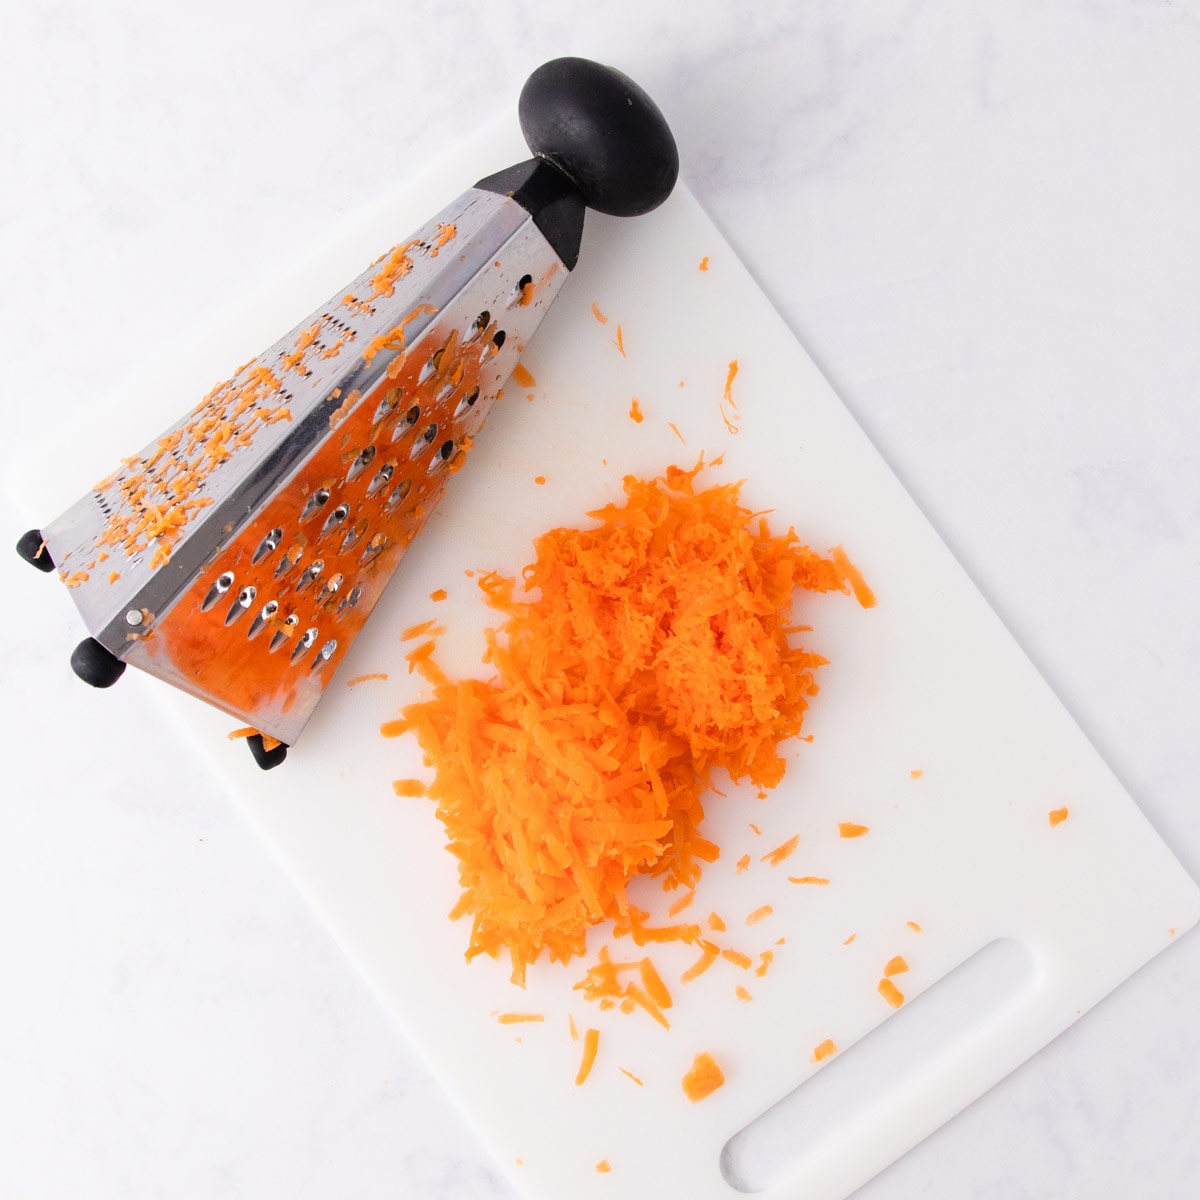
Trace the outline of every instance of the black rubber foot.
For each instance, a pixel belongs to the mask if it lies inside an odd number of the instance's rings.
[[[90,637],[79,643],[73,652],[70,661],[72,669],[81,680],[93,687],[100,688],[109,688],[119,679],[126,669],[126,664],[116,657],[97,641]]]
[[[34,529],[26,532],[16,543],[16,551],[20,557],[43,572],[50,572],[54,570],[55,565],[48,550],[44,545],[41,530]]]
[[[245,740],[256,763],[262,770],[269,770],[279,765],[286,759],[288,746],[282,743],[270,750],[265,749],[262,734],[253,734]]]
[[[578,188],[590,208],[613,215],[632,216],[651,211],[668,197],[677,179],[679,164],[677,147],[663,115],[648,95],[622,72],[587,59],[567,57],[546,62],[529,77],[519,97],[518,114],[525,140],[534,154],[559,168]]]

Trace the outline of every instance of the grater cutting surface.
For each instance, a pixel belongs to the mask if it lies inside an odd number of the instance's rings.
[[[403,555],[471,448],[474,436],[568,272],[523,206],[503,196],[473,188],[357,277],[345,290],[210,392],[197,407],[42,531],[47,545],[93,636],[113,654],[199,697],[287,744],[294,741]]]

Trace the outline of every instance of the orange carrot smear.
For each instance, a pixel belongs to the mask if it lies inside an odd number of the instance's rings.
[[[883,973],[885,977],[891,977],[895,975],[907,972],[909,968],[907,963],[903,956],[895,956],[885,965]]]
[[[518,362],[513,369],[512,373],[512,377],[518,385],[524,388],[531,388],[536,386],[536,379],[524,365]]]
[[[811,1062],[818,1063],[836,1054],[837,1050],[836,1044],[831,1039],[826,1039],[814,1048]]]
[[[788,882],[795,884],[827,886],[830,881],[827,877],[809,876],[794,877],[788,876]]]
[[[762,832],[759,826],[753,823],[749,823],[749,827],[757,836],[761,836]]]
[[[376,672],[359,675],[347,680],[346,686],[352,687],[364,682],[374,680],[379,680],[386,681],[389,677],[386,672]]]
[[[559,963],[585,953],[588,928],[609,919],[638,946],[671,941],[700,944],[699,924],[654,926],[627,900],[626,887],[638,874],[657,874],[666,888],[692,888],[720,850],[701,834],[705,791],[717,770],[763,791],[779,784],[787,766],[779,745],[799,733],[823,658],[795,644],[791,607],[797,590],[849,592],[848,580],[832,561],[806,548],[792,529],[781,536],[739,502],[739,484],[696,485],[703,461],[690,470],[670,466],[658,479],[624,479],[625,500],[591,512],[592,527],[554,529],[535,540],[536,560],[516,580],[488,572],[477,579],[486,601],[505,621],[485,635],[491,678],[455,681],[438,674],[428,640],[407,658],[431,683],[431,698],[409,705],[383,733],[413,732],[435,776],[429,788],[458,865],[464,913],[473,916],[467,956],[508,954],[516,983],[543,952]],[[403,632],[405,639],[442,633],[428,621]]]
[[[881,996],[894,1008],[898,1008],[904,1003],[904,995],[892,982],[889,978],[884,977],[878,982],[878,990]]]
[[[749,868],[751,861],[751,856],[748,854],[744,854],[738,861],[736,865],[737,873],[740,874]]]
[[[583,1042],[583,1052],[580,1066],[575,1081],[576,1085],[581,1086],[587,1080],[595,1061],[598,1048],[599,1032],[596,1028],[590,1028],[585,1031]]]
[[[591,306],[592,313],[601,324],[607,324],[608,318],[599,308],[597,304],[594,301]]]
[[[696,1055],[691,1067],[682,1079],[682,1087],[685,1094],[692,1103],[697,1103],[710,1095],[724,1084],[725,1078],[721,1069],[710,1053],[703,1052]]]
[[[432,602],[439,602],[444,601],[448,595],[446,589],[440,588],[432,592],[431,592],[429,597]]]
[[[768,863],[772,866],[776,866],[789,857],[796,849],[799,843],[799,835],[795,835],[790,839],[763,856],[760,861]]]
[[[599,1173],[609,1173],[611,1170],[611,1166],[607,1160],[600,1160],[596,1165],[596,1171]]]
[[[753,996],[746,988],[741,985],[737,985],[735,989],[735,994],[738,1000],[742,1002],[749,1002],[753,1000]]]
[[[411,778],[394,780],[392,785],[394,794],[399,797],[417,797],[424,796],[427,791],[427,786],[423,781]]]
[[[863,608],[873,608],[877,602],[873,592],[866,583],[860,571],[850,560],[843,547],[837,546],[830,551],[830,555],[851,585],[855,597]]]
[[[628,417],[636,423],[641,423],[644,419],[644,415],[637,397],[633,397]]]
[[[745,922],[747,927],[756,924],[772,914],[774,910],[771,905],[767,904],[756,909],[747,916]]]
[[[1049,816],[1049,823],[1052,828],[1066,820],[1069,815],[1069,808],[1063,807],[1050,811]]]
[[[869,827],[851,822],[840,822],[838,826],[839,832],[839,836],[846,839],[857,838],[862,836],[869,832]]]
[[[541,1022],[545,1019],[543,1014],[523,1012],[508,1012],[500,1014],[497,1018],[498,1023],[504,1025]]]
[[[707,922],[709,928],[716,932],[724,932],[727,927],[725,921],[716,913],[714,912],[709,915]]]
[[[738,360],[734,359],[729,363],[727,376],[724,387],[723,397],[726,402],[733,404],[732,387],[733,382],[738,372],[739,368]]]
[[[108,578],[108,583],[111,584],[116,582],[120,577],[120,571],[113,570],[110,574]]]
[[[619,1068],[620,1072],[625,1075],[634,1082],[637,1086],[641,1087],[644,1086],[644,1081],[628,1070],[622,1067],[623,1068]]]

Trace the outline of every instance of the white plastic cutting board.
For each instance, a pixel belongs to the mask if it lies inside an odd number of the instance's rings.
[[[901,1077],[853,1076],[800,1160],[776,1172],[761,1195],[819,1200],[845,1196],[1026,1059],[1198,919],[1200,894],[993,614],[684,187],[659,212],[627,222],[589,214],[581,261],[523,360],[536,386],[512,384],[284,767],[261,774],[243,747],[226,742],[231,720],[143,676],[119,685],[154,688],[198,746],[522,1193],[530,1197],[727,1197],[740,1194],[722,1172],[722,1151],[737,1132],[811,1076],[850,1065],[849,1049],[894,1012],[876,990],[885,962],[901,954],[911,969],[894,979],[917,1014],[921,993],[997,938],[1021,944],[1031,969],[1000,1005],[960,1013],[952,1043],[912,1047],[918,1063]],[[438,658],[454,674],[478,673],[487,613],[466,570],[520,571],[536,534],[620,497],[620,478],[725,455],[712,480],[745,479],[744,500],[821,550],[843,543],[879,598],[869,611],[842,595],[802,599],[805,643],[831,660],[784,782],[765,800],[737,788],[711,800],[706,830],[722,847],[722,860],[706,870],[689,920],[718,911],[730,925],[722,943],[776,958],[763,978],[723,961],[686,987],[674,982],[697,955],[686,946],[659,947],[654,958],[676,997],[668,1032],[640,1013],[599,1012],[572,990],[585,965],[533,967],[524,993],[510,985],[505,963],[463,961],[467,930],[445,918],[457,896],[455,868],[428,800],[395,798],[390,781],[424,772],[414,744],[379,738],[377,726],[423,690],[405,670],[399,631],[432,616],[448,627]],[[34,517],[52,515],[226,375],[476,179],[525,156],[514,121],[490,129],[347,225],[272,290],[240,306],[124,392],[94,436],[66,449],[58,476],[28,481]],[[686,1101],[679,1083],[697,1051],[710,1051],[723,1067],[727,1084],[699,1106]],[[585,1087],[574,1086],[581,1048],[568,1035],[568,1019],[601,1030],[599,1057]],[[737,359],[735,434],[728,432],[720,407],[730,361]],[[800,849],[777,869],[760,856],[798,832]],[[542,1012],[544,1023],[500,1026],[494,1013]],[[661,917],[669,900],[653,885],[639,901]],[[818,1069],[812,1050],[829,1038],[840,1052]],[[870,827],[861,838],[839,838],[842,820]],[[743,918],[765,903],[775,912],[750,929]],[[787,875],[828,877],[828,886],[788,884]],[[389,676],[347,687],[346,680],[377,671]],[[1070,817],[1053,828],[1047,814],[1065,806]],[[725,1154],[730,1178],[752,1178]],[[639,425],[628,414],[636,396],[646,417]],[[626,939],[613,952],[639,956]]]

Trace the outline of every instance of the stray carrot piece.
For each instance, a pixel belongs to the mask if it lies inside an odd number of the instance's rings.
[[[539,1013],[517,1012],[507,1012],[500,1014],[497,1018],[498,1023],[504,1025],[527,1023],[544,1022],[544,1015]]]
[[[684,1093],[693,1104],[706,1098],[723,1085],[725,1081],[724,1074],[712,1055],[707,1052],[696,1054],[692,1065],[681,1081]]]
[[[753,996],[746,988],[741,985],[737,985],[735,989],[735,994],[739,1001],[744,1002],[749,1002],[753,1000]]]
[[[832,1040],[826,1039],[813,1049],[812,1062],[818,1063],[832,1056],[837,1053],[837,1046]]]
[[[601,324],[607,324],[608,318],[599,308],[597,304],[594,301],[591,306],[592,313]]]
[[[747,927],[756,924],[772,914],[774,912],[772,905],[766,904],[751,912],[746,918],[745,922]]]
[[[668,909],[668,915],[672,917],[676,916],[690,906],[694,899],[695,894],[694,891],[690,891],[682,897],[674,902]]]
[[[574,1015],[568,1014],[568,1021],[570,1037],[574,1041],[578,1041],[579,1038],[578,1029],[573,1016]]]
[[[733,382],[738,372],[739,368],[738,360],[734,359],[729,363],[727,376],[724,387],[723,397],[726,402],[733,404],[732,387]]]
[[[394,793],[397,797],[417,797],[424,796],[427,791],[427,786],[422,780],[408,778],[394,780],[392,785]]]
[[[922,769],[914,769],[910,771],[910,777],[914,780],[920,779],[924,773]]]
[[[643,1080],[638,1077],[623,1067],[619,1068],[620,1072],[625,1075],[640,1087],[644,1086]]]
[[[761,951],[759,964],[755,969],[755,974],[760,977],[764,977],[773,961],[774,955],[772,950]]]
[[[380,732],[383,737],[390,738],[397,737],[409,731],[411,727],[410,723],[407,719],[399,718],[380,723]]]
[[[120,571],[113,570],[110,574],[108,578],[108,583],[111,584],[116,582],[120,577]]]
[[[798,834],[794,836],[762,857],[760,861],[768,863],[772,866],[776,866],[789,857],[797,849],[800,839]]]
[[[751,862],[751,856],[748,854],[744,854],[738,861],[736,865],[737,873],[740,874],[747,870]]]
[[[611,1170],[611,1166],[607,1160],[602,1160],[597,1163],[595,1168],[598,1173],[609,1173]]]
[[[723,919],[716,913],[714,912],[709,915],[707,922],[709,928],[716,932],[725,932],[727,927]]]
[[[644,419],[644,415],[637,397],[633,397],[629,413],[630,419],[637,423],[641,423]]]
[[[536,379],[528,370],[524,365],[518,362],[512,372],[512,377],[518,385],[524,388],[531,388],[536,386]]]
[[[861,572],[851,561],[843,548],[839,545],[830,551],[830,556],[850,584],[855,597],[863,608],[873,608],[877,602],[873,592],[867,584]]]
[[[731,948],[721,951],[721,957],[742,969],[749,969],[752,965],[752,959],[747,955]]]
[[[599,1037],[599,1030],[590,1027],[584,1034],[583,1043],[583,1053],[580,1065],[575,1081],[577,1086],[582,1086],[590,1074],[597,1054]]]
[[[672,1007],[673,1002],[670,994],[653,964],[649,958],[643,958],[639,964],[640,973],[646,992],[650,998],[658,1007],[663,1009]]]
[[[709,259],[707,255],[700,260],[698,267],[699,271],[705,272],[709,270]]]
[[[623,357],[627,357],[623,342],[623,333],[621,325],[618,323],[616,330],[616,337],[613,343]]]
[[[246,738],[257,735],[259,731],[252,727],[240,727],[227,734],[228,740],[235,740],[241,738]]]
[[[1049,816],[1049,823],[1052,828],[1066,820],[1069,815],[1069,810],[1066,806],[1050,811]]]
[[[546,482],[546,477],[543,475],[539,475],[534,478],[535,484],[540,485],[544,485]]]
[[[429,597],[431,601],[436,602],[444,601],[449,596],[445,588],[439,588],[432,592]]]
[[[905,998],[902,992],[894,985],[890,979],[885,977],[878,982],[877,989],[886,1002],[894,1008],[899,1008],[903,1003]]]
[[[787,881],[794,884],[815,885],[822,886],[828,885],[830,881],[827,877],[809,876],[794,877],[788,876]]]
[[[374,680],[379,680],[386,681],[389,677],[387,673],[383,672],[376,672],[359,675],[347,680],[346,686],[351,687],[355,686],[363,682]]]
[[[668,423],[669,428],[673,431],[680,441],[680,442],[686,446],[686,441],[683,435],[673,421]]]
[[[707,944],[703,950],[701,958],[683,973],[680,978],[681,983],[688,983],[709,969],[720,953],[717,947]]]
[[[903,956],[894,956],[884,967],[884,976],[889,977],[906,972],[910,969]]]
[[[843,946],[849,945],[855,940],[857,936],[857,932],[853,932],[842,942]]]
[[[910,920],[906,922],[908,928],[914,932],[918,933],[922,933],[922,926],[914,921]]]
[[[408,641],[427,634],[434,636],[445,633],[445,627],[438,628],[436,619],[431,618],[425,621],[406,628],[400,635],[400,641]]]
[[[276,748],[282,744],[280,740],[263,733],[261,736],[264,751],[269,752]]]
[[[762,831],[755,823],[750,823],[749,827],[757,836],[761,836]]]
[[[870,827],[850,822],[840,822],[838,826],[840,837],[847,839],[860,837],[869,832]]]

